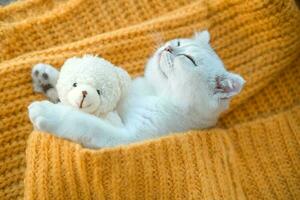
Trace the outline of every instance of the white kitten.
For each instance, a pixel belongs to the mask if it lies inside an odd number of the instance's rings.
[[[69,139],[76,142],[81,143],[86,147],[94,148],[114,146],[158,137],[172,133],[190,130],[207,128],[215,125],[221,112],[227,109],[230,98],[239,93],[245,81],[238,75],[226,71],[221,60],[210,46],[209,42],[210,38],[208,31],[204,31],[196,34],[193,39],[178,39],[168,42],[162,47],[156,51],[153,57],[149,61],[145,73],[145,77],[140,77],[133,81],[132,87],[129,92],[128,98],[124,99],[118,110],[125,125],[124,127],[115,127],[98,118],[61,105],[53,104],[46,101],[32,103],[29,107],[29,113],[32,123],[41,130],[46,131],[63,138]]]

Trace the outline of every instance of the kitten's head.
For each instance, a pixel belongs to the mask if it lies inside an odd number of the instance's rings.
[[[210,47],[210,35],[208,31],[201,31],[203,32],[196,33],[193,38],[178,39],[172,40],[166,43],[154,53],[153,57],[148,62],[145,74],[146,79],[152,83],[157,93],[163,93],[173,97],[178,101],[187,106],[200,109],[205,110],[209,113],[216,113],[217,115],[228,107],[228,103],[231,98],[240,92],[245,81],[242,77],[226,70],[224,67],[223,63],[214,50]]]

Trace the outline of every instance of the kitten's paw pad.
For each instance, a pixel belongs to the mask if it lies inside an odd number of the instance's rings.
[[[47,131],[50,132],[54,130],[55,126],[55,125],[58,121],[57,115],[56,117],[57,112],[56,111],[57,109],[54,104],[53,104],[48,101],[42,101],[38,102],[38,101],[30,104],[28,108],[29,113],[29,117],[34,126],[38,129],[43,131]]]
[[[58,78],[58,73],[60,72],[50,65],[46,64],[39,63],[41,64],[37,64],[33,67],[31,77],[32,75],[33,84],[35,93],[36,92],[42,92],[46,94],[49,89],[55,88],[56,83]]]

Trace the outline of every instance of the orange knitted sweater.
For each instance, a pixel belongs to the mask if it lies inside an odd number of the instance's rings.
[[[273,199],[300,199],[300,97],[300,12],[293,0],[255,0],[251,1],[239,0],[195,0],[191,1],[179,0],[151,1],[111,0],[25,0],[0,8],[0,192],[0,199],[82,199]],[[217,127],[209,130],[197,130],[186,133],[179,133],[162,138],[114,148],[95,150],[84,149],[80,145],[39,132],[33,132],[28,118],[27,109],[28,103],[44,98],[33,93],[30,76],[31,67],[38,62],[48,63],[59,67],[67,57],[88,53],[100,55],[116,64],[125,68],[133,76],[141,74],[146,60],[156,47],[158,39],[164,41],[177,37],[187,37],[204,28],[210,31],[212,38],[212,44],[229,69],[241,74],[247,81],[246,86],[241,94],[232,101],[231,109],[223,115]]]

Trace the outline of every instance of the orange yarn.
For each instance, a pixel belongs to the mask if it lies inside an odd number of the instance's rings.
[[[300,165],[300,139],[298,134],[300,130],[300,12],[293,0],[253,1],[234,0],[230,1],[223,0],[213,1],[204,0],[186,1],[131,1],[67,0],[63,1],[51,0],[29,0],[0,8],[0,93],[0,199],[18,199],[22,198],[29,199],[243,199],[300,199],[300,174],[296,167]],[[157,37],[166,41],[173,38],[191,36],[193,32],[206,28],[211,32],[212,44],[229,69],[243,75],[247,81],[245,89],[232,103],[231,108],[220,120],[218,127],[210,130],[194,131],[121,147],[96,151],[85,149],[79,145],[43,133],[33,132],[28,140],[32,127],[28,119],[27,108],[29,103],[43,98],[33,93],[30,75],[31,66],[41,61],[59,67],[67,57],[88,53],[97,54],[126,69],[134,76],[142,74],[144,64],[157,45]],[[11,18],[10,12],[15,12],[17,17]],[[25,156],[26,140],[28,145]]]

